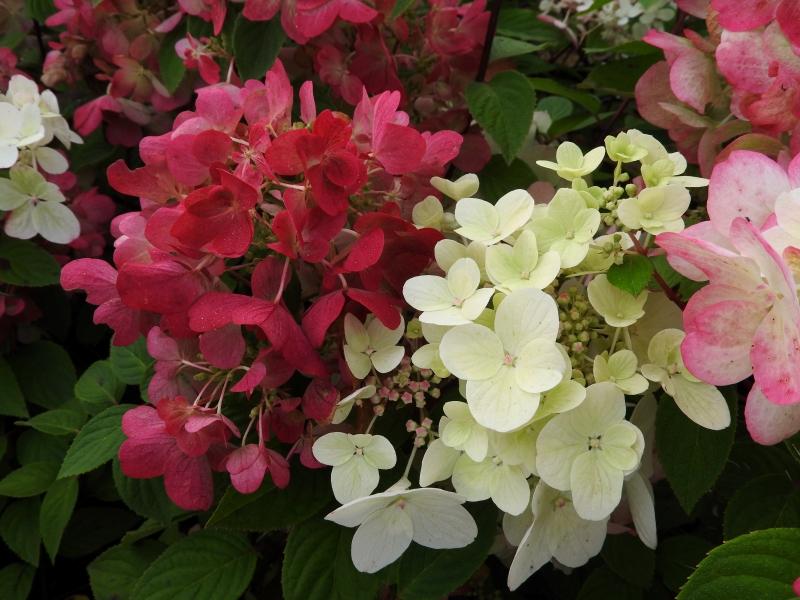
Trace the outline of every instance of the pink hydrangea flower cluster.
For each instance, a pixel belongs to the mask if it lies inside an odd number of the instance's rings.
[[[145,334],[149,353],[156,359],[155,373],[147,388],[152,407],[136,408],[123,425],[129,440],[121,451],[123,472],[133,477],[164,476],[169,497],[183,508],[207,508],[212,502],[210,469],[227,470],[235,487],[242,492],[255,491],[267,471],[278,486],[288,482],[286,458],[296,453],[307,466],[318,466],[309,451],[318,430],[330,422],[339,398],[350,393],[355,383],[341,353],[343,314],[372,315],[391,330],[401,325],[402,284],[428,267],[441,232],[414,226],[407,218],[415,202],[434,191],[429,182],[458,154],[462,139],[456,132],[421,133],[409,126],[409,116],[398,109],[400,93],[388,91],[370,98],[365,91],[351,117],[331,110],[317,111],[310,81],[299,87],[300,122],[292,122],[293,89],[281,63],[277,62],[264,79],[237,85],[222,83],[198,90],[195,110],[179,113],[169,133],[143,139],[139,150],[145,166],[131,170],[120,160],[107,169],[110,183],[121,193],[140,197],[141,210],[120,215],[113,222],[115,266],[91,257],[71,262],[62,269],[62,285],[67,290],[83,289],[96,307],[94,321],[114,328],[114,344],[126,346]],[[237,451],[226,442],[241,434],[222,416],[233,394],[250,398],[249,423]],[[266,447],[268,440],[291,445],[283,457]]]
[[[800,275],[800,157],[780,164],[757,152],[736,150],[714,167],[710,179],[708,205],[709,220],[696,224],[679,233],[661,233],[656,239],[673,267],[689,279],[710,282],[691,297],[683,315],[686,337],[682,345],[684,365],[699,379],[718,386],[735,384],[753,375],[754,383],[747,399],[745,415],[748,430],[756,442],[773,445],[800,431],[800,306],[797,283]]]
[[[786,0],[767,0],[743,7],[738,0],[684,0],[678,5],[693,15],[707,20],[709,35],[705,38],[688,28],[682,36],[653,30],[643,40],[665,51],[666,61],[655,64],[645,73],[636,86],[636,98],[639,111],[646,120],[666,130],[687,158],[699,164],[704,175],[710,173],[714,163],[738,148],[759,148],[773,156],[786,147],[782,144],[788,139],[788,150],[795,155],[800,149],[800,100],[800,4]],[[720,155],[721,147],[736,138],[725,152]]]

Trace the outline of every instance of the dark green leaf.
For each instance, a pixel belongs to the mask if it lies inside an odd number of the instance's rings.
[[[0,356],[0,391],[0,415],[4,415],[18,417],[27,417],[28,413],[21,389],[13,372],[10,365]]]
[[[18,498],[23,498],[37,495],[46,491],[55,478],[59,464],[50,462],[35,462],[23,466],[7,474],[0,482],[0,496],[8,496]]]
[[[602,599],[627,600],[644,600],[643,590],[626,582],[625,580],[619,577],[606,567],[593,570],[579,592],[576,600],[598,600]]]
[[[48,435],[32,429],[21,432],[16,441],[16,457],[18,462],[22,465],[38,462],[53,462],[57,464],[61,464],[71,440],[66,437],[54,436]]]
[[[523,8],[504,8],[499,15],[497,30],[497,34],[538,42],[548,42],[553,45],[567,42],[564,34],[556,28],[541,21],[537,18],[537,11]]]
[[[141,575],[148,567],[164,550],[164,545],[158,542],[147,540],[137,544],[115,546],[107,550],[90,563],[87,568],[92,591],[95,600],[128,600],[135,584]]]
[[[132,479],[125,476],[120,469],[119,462],[116,457],[113,462],[113,476],[115,485],[120,497],[129,508],[140,515],[164,523],[168,523],[183,512],[169,500],[164,490],[164,485],[161,478],[147,479]]]
[[[647,69],[655,63],[662,59],[660,53],[642,55],[615,61],[607,61],[596,64],[580,87],[586,87],[613,94],[632,97],[635,85]]]
[[[705,539],[691,535],[680,535],[659,541],[657,552],[657,569],[665,585],[672,591],[676,593],[684,583],[696,566],[714,546]]]
[[[131,597],[135,600],[236,600],[246,590],[255,571],[257,555],[243,534],[216,530],[203,530],[187,537],[167,548],[146,570],[136,584]]]
[[[26,600],[30,594],[36,570],[31,565],[22,563],[11,563],[0,570],[0,598],[7,600]]]
[[[83,138],[83,144],[76,144],[72,146],[69,153],[70,167],[71,171],[79,171],[83,169],[103,163],[109,164],[117,149],[107,141],[102,128],[99,128]]]
[[[556,121],[560,119],[565,118],[571,115],[573,111],[573,105],[571,101],[565,98],[557,96],[549,96],[540,100],[537,105],[537,110],[546,112],[552,121]]]
[[[525,41],[498,35],[493,39],[491,48],[490,61],[493,61],[525,55],[542,50],[548,44],[533,44]]]
[[[800,529],[777,528],[758,531],[733,539],[714,549],[698,566],[678,596],[678,600],[789,599],[796,597],[791,586],[800,573]]]
[[[127,346],[111,346],[109,359],[113,372],[120,381],[128,385],[139,385],[145,378],[154,360],[147,354],[146,342],[142,336],[135,342]]]
[[[280,20],[275,18],[267,22],[261,22],[249,21],[241,14],[236,21],[233,37],[233,50],[238,62],[237,67],[242,80],[255,79],[262,79],[267,71],[271,68],[285,40],[285,35],[281,27]]]
[[[329,473],[324,470],[297,469],[292,472],[292,478],[289,486],[282,490],[277,488],[268,481],[263,484],[260,490],[252,494],[240,494],[230,487],[226,492],[205,526],[248,531],[269,531],[290,526],[305,520],[325,506],[331,499]]]
[[[382,573],[370,575],[358,572],[353,565],[350,556],[350,547],[354,530],[315,517],[297,525],[291,530],[286,544],[281,581],[285,600],[375,600],[382,579]]]
[[[495,75],[489,83],[473,83],[467,88],[466,97],[471,114],[500,148],[507,163],[511,163],[521,148],[528,134],[531,125],[536,97],[534,90],[528,78],[516,71],[505,71]]]
[[[476,196],[493,203],[505,194],[515,189],[527,189],[535,179],[534,174],[530,167],[522,160],[516,159],[509,165],[498,155],[494,155],[481,172],[480,181],[480,189]]]
[[[90,365],[77,381],[74,390],[75,396],[82,402],[88,405],[90,409],[103,408],[117,403],[124,392],[125,384],[118,379],[114,372],[110,360],[101,360]]]
[[[51,435],[74,435],[79,431],[86,419],[86,415],[78,411],[67,409],[53,409],[39,414],[25,421],[19,421],[17,424],[31,427],[36,430]]]
[[[119,447],[125,438],[120,426],[123,414],[133,406],[129,405],[120,405],[107,408],[95,416],[86,423],[71,444],[58,475],[61,478],[77,475],[90,471],[102,465],[115,456]]]
[[[14,501],[6,507],[0,519],[0,536],[8,547],[24,561],[38,567],[40,547],[39,520],[40,501],[37,497],[27,499]]]
[[[597,125],[614,114],[612,110],[594,115],[574,115],[559,120],[553,123],[548,130],[548,135],[552,138],[559,137],[568,133]]]
[[[389,19],[393,20],[405,13],[408,9],[412,7],[417,0],[397,0],[391,13]]]
[[[404,553],[399,563],[398,590],[400,598],[404,600],[435,600],[445,597],[467,581],[483,563],[489,553],[495,537],[497,518],[497,510],[491,502],[487,501],[480,504],[466,505],[475,518],[479,530],[477,539],[464,548],[449,550],[434,550],[414,544]]]
[[[73,398],[73,390],[76,380],[75,369],[69,356],[63,348],[51,341],[39,341],[21,348],[9,357],[9,362],[15,374],[26,401],[50,409],[57,408]],[[41,376],[46,370],[46,377]]]
[[[535,90],[566,98],[584,108],[590,113],[594,114],[599,112],[602,107],[601,101],[595,96],[586,92],[580,91],[562,84],[553,79],[541,78],[531,78],[530,81]]]
[[[181,24],[165,36],[161,43],[158,54],[159,70],[159,76],[161,81],[170,93],[175,92],[180,85],[185,75],[186,70],[182,59],[177,53],[175,49],[175,43],[186,36],[186,28],[185,24]]]
[[[642,292],[647,286],[653,271],[653,265],[647,257],[637,254],[626,254],[621,265],[615,264],[610,267],[607,273],[608,281],[616,287],[632,295],[636,296]]]
[[[701,427],[686,417],[671,398],[664,396],[659,403],[656,422],[656,441],[659,458],[671,487],[687,514],[691,512],[699,498],[710,490],[724,468],[734,439],[737,403],[731,394],[726,394],[732,418],[732,425],[721,431],[713,431]]]
[[[752,531],[777,527],[800,527],[800,488],[784,474],[774,474],[760,477],[748,483],[733,496],[726,507],[724,519],[724,539],[731,539]]]
[[[607,535],[601,554],[607,565],[614,573],[632,585],[642,588],[649,588],[653,580],[655,569],[655,553],[644,545],[638,538],[630,535],[620,534],[622,535]]]
[[[53,0],[25,0],[26,12],[31,18],[42,23],[51,15],[56,11]]]
[[[72,515],[78,497],[79,485],[77,477],[55,480],[43,498],[39,519],[39,529],[44,546],[52,562],[54,562],[65,529]]]
[[[34,287],[57,284],[59,280],[60,269],[58,264],[49,253],[31,241],[16,239],[0,236],[0,282],[27,287]]]
[[[77,558],[92,554],[116,542],[130,529],[142,520],[128,510],[112,506],[78,506],[68,524],[63,537],[59,554],[68,558]]]

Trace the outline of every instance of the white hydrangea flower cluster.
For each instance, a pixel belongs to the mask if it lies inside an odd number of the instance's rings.
[[[626,524],[650,548],[657,544],[652,485],[656,401],[673,402],[691,419],[707,429],[722,429],[730,424],[728,405],[718,390],[689,374],[679,355],[683,332],[672,327],[674,313],[680,314],[671,288],[651,282],[635,294],[616,285],[608,270],[617,264],[624,271],[626,257],[649,261],[653,234],[683,230],[690,187],[704,185],[706,180],[685,176],[686,160],[669,152],[653,137],[631,129],[585,154],[569,141],[558,147],[555,162],[539,161],[569,183],[547,203],[537,203],[526,190],[511,190],[494,203],[478,198],[478,179],[471,174],[454,181],[436,179],[431,183],[449,199],[446,205],[431,195],[413,211],[416,226],[438,228],[446,237],[435,247],[436,268],[405,283],[404,299],[417,313],[405,332],[390,330],[374,319],[365,324],[347,315],[343,356],[355,378],[365,383],[341,402],[331,431],[318,439],[312,449],[319,462],[333,467],[331,478],[335,496],[343,505],[327,518],[358,529],[351,544],[355,567],[373,573],[397,559],[412,541],[435,549],[467,545],[477,534],[475,523],[463,503],[491,500],[503,514],[503,527],[508,543],[518,548],[510,566],[508,585],[513,590],[551,559],[571,568],[581,566],[601,550],[612,514],[630,515]],[[449,377],[457,380],[435,427],[423,402],[418,425],[411,420],[415,443],[399,483],[377,494],[381,471],[394,468],[398,456],[387,438],[370,432],[384,409],[371,382],[406,362],[408,352],[414,368],[444,384]],[[374,416],[361,433],[344,421],[353,409],[371,400]],[[607,157],[615,164],[613,182],[608,188],[591,185],[589,179]],[[419,467],[419,488],[411,489],[409,477],[417,451],[425,447]],[[636,180],[625,171],[631,163],[639,163]]]
[[[56,139],[68,150],[73,143],[82,143],[82,139],[70,129],[66,119],[61,116],[56,96],[49,90],[40,91],[36,83],[23,75],[13,75],[10,80],[6,94],[0,94],[0,169],[10,169],[7,179],[0,177],[0,210],[10,212],[5,221],[4,232],[11,237],[29,239],[38,234],[51,242],[65,244],[77,238],[80,232],[79,221],[64,203],[66,199],[58,186],[46,180],[43,174],[58,175],[67,172],[68,164],[64,154],[48,146]]]

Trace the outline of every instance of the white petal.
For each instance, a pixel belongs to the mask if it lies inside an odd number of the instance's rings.
[[[535,419],[538,420],[553,414],[563,413],[573,409],[580,405],[584,400],[586,396],[586,388],[576,381],[568,380],[561,383],[543,395]]]
[[[502,345],[496,334],[482,325],[468,324],[455,327],[446,333],[443,337],[439,347],[439,352],[443,362],[449,371],[461,379],[468,380],[476,380],[489,378],[497,372],[503,362],[504,354]]]
[[[77,218],[69,208],[58,202],[44,201],[37,204],[33,211],[33,224],[40,235],[49,241],[59,244],[66,244],[76,239],[80,234],[80,224]]]
[[[4,231],[8,236],[20,239],[30,239],[38,233],[33,221],[34,209],[32,203],[25,203],[10,213],[5,223]]]
[[[334,496],[339,503],[344,504],[356,499],[367,496],[376,488],[379,482],[379,471],[365,460],[363,456],[354,455],[351,459],[343,464],[333,467],[331,474],[331,483]]]
[[[382,373],[388,373],[398,366],[402,360],[405,354],[405,348],[401,346],[392,346],[387,348],[383,348],[370,355],[370,359],[377,372]]]
[[[8,179],[0,178],[0,210],[8,211],[16,209],[30,201],[30,196],[20,191],[18,186]]]
[[[38,147],[35,151],[37,163],[45,172],[52,174],[61,174],[67,171],[69,165],[65,157],[57,151],[48,147]]]
[[[637,534],[641,541],[649,548],[655,549],[657,544],[657,532],[653,493],[651,483],[640,474],[640,472],[635,472],[624,484],[624,488]]]
[[[471,514],[459,503],[452,497],[446,497],[436,494],[423,494],[408,495],[406,509],[412,521],[413,527],[413,541],[423,546],[435,549],[444,549],[465,547],[474,541],[478,532],[477,525]]]
[[[577,435],[565,415],[558,415],[545,425],[538,437],[536,447],[536,466],[540,477],[547,485],[559,490],[569,490],[572,464],[579,456],[587,451],[587,438]]]
[[[453,306],[453,298],[446,279],[436,276],[424,275],[411,278],[403,285],[403,295],[406,301],[413,307],[418,310],[425,311],[433,311],[442,310]]]
[[[565,368],[565,360],[556,343],[545,339],[534,339],[523,347],[515,362],[516,381],[522,389],[528,392],[544,392],[553,388],[561,382]]]
[[[369,336],[363,323],[356,317],[349,312],[344,319],[344,331],[346,344],[349,345],[352,351],[358,353],[362,353],[366,351],[369,346]]]
[[[523,426],[533,417],[539,405],[540,394],[526,392],[517,385],[515,369],[508,366],[502,365],[494,376],[483,380],[467,380],[466,395],[470,410],[478,423],[490,429],[500,432],[508,432]]]
[[[576,512],[584,519],[597,521],[610,515],[620,502],[623,482],[623,472],[611,467],[603,459],[598,451],[587,451],[578,456],[573,462],[570,477],[570,486]]]
[[[375,386],[369,385],[355,390],[350,394],[343,398],[338,402],[333,416],[331,420],[331,424],[338,424],[344,421],[349,415],[357,399],[364,399],[372,397],[376,392]]]
[[[495,206],[483,200],[472,198],[465,198],[456,203],[455,217],[460,227],[454,231],[458,234],[470,240],[489,242],[496,236],[500,225],[500,217]]]
[[[368,573],[374,573],[397,560],[410,545],[413,534],[413,526],[410,516],[397,503],[370,516],[358,529],[353,538],[351,548],[351,555],[353,563],[357,570]]]
[[[16,145],[5,144],[7,143],[3,141],[0,145],[0,168],[9,168],[15,165],[19,156],[19,151]],[[2,120],[1,116],[0,120]]]
[[[530,489],[525,476],[518,466],[501,465],[493,470],[491,485],[491,499],[503,511],[513,515],[521,514],[529,505],[530,497]]]
[[[426,487],[436,482],[450,478],[453,472],[453,468],[461,453],[445,445],[441,439],[435,439],[427,448],[423,457],[420,470],[419,481],[420,486]]]
[[[680,375],[670,377],[672,384],[675,402],[684,414],[700,426],[713,430],[721,430],[727,428],[731,422],[729,407],[723,395],[716,387],[706,383],[689,381]]]
[[[529,220],[533,212],[534,206],[534,201],[530,194],[524,190],[518,189],[507,193],[499,199],[495,205],[496,210],[499,217],[499,231],[497,238],[501,240],[506,238],[524,226]]]
[[[511,515],[505,512],[502,519],[502,530],[507,542],[513,546],[519,547],[533,521],[533,516],[532,512],[529,508],[518,515]]]
[[[364,447],[363,452],[364,457],[369,464],[378,469],[390,469],[394,467],[396,463],[396,455],[394,447],[384,436],[378,435],[373,435],[370,444]]]
[[[472,321],[478,318],[484,310],[496,291],[492,288],[483,288],[479,289],[463,302],[461,308],[461,313],[464,318]]]
[[[477,289],[480,282],[480,270],[476,262],[470,258],[461,258],[454,263],[447,272],[447,281],[452,297],[459,300],[463,300],[470,297]]]
[[[331,466],[336,466],[344,464],[352,458],[356,449],[347,434],[340,432],[333,432],[324,435],[316,440],[312,447],[312,452],[315,458],[323,464]]]
[[[437,242],[434,249],[434,253],[436,261],[439,266],[443,271],[447,272],[452,265],[459,259],[467,256],[467,247],[460,243],[449,239],[444,239]]]
[[[486,249],[486,271],[491,280],[496,284],[500,284],[520,277],[521,267],[516,263],[513,248],[506,244],[497,244]]]
[[[510,590],[514,591],[531,576],[543,566],[549,562],[552,557],[546,538],[546,530],[541,523],[535,521],[524,536],[517,550],[509,569],[507,583]]]
[[[553,548],[554,558],[564,565],[574,569],[583,566],[593,557],[600,553],[606,537],[608,518],[597,521],[581,519],[575,512],[571,504],[569,509],[562,509],[565,514],[568,510],[572,513],[569,520],[571,527],[560,539],[559,543]]]
[[[390,329],[383,325],[379,319],[375,318],[369,320],[367,327],[367,331],[371,347],[375,349],[379,349],[396,345],[402,337],[405,330],[405,322],[401,315],[400,324],[394,329]]]
[[[495,331],[502,342],[505,350],[515,357],[528,342],[538,338],[555,341],[559,328],[558,309],[552,297],[537,289],[524,289],[513,292],[504,299],[497,310],[495,318]]]
[[[343,526],[350,527],[354,527],[365,521],[372,514],[386,507],[394,501],[400,494],[394,491],[390,492],[388,491],[357,499],[338,508],[325,516],[325,520],[331,521]]]
[[[356,379],[364,379],[370,372],[372,363],[367,355],[361,352],[354,351],[353,348],[348,345],[343,345],[343,351],[346,362],[352,373]]]
[[[456,462],[452,476],[452,482],[456,491],[470,501],[479,501],[487,499],[491,496],[491,489],[493,474],[495,467],[490,458],[480,462],[473,461],[463,453]]]

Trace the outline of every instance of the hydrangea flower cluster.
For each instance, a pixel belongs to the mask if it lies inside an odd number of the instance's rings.
[[[337,498],[349,498],[369,493],[367,474],[392,462],[384,444],[365,435],[343,438],[316,458],[310,450],[321,426],[340,420],[358,399],[373,398],[376,411],[390,401],[422,402],[431,390],[431,378],[412,373],[399,341],[404,333],[401,292],[403,283],[429,266],[440,231],[416,227],[405,218],[416,200],[435,190],[428,181],[458,154],[462,136],[454,132],[422,133],[408,126],[408,114],[397,110],[400,93],[365,94],[351,117],[327,109],[317,114],[311,83],[300,86],[300,121],[292,122],[294,92],[280,61],[262,81],[248,81],[243,85],[221,84],[199,89],[195,110],[179,114],[170,133],[141,140],[143,166],[131,171],[121,160],[108,169],[109,182],[120,192],[140,197],[141,210],[120,215],[113,222],[115,267],[98,259],[79,259],[63,267],[61,279],[64,288],[86,290],[89,302],[98,306],[93,319],[114,329],[114,344],[126,346],[145,334],[149,353],[157,362],[146,392],[155,408],[139,407],[127,413],[124,429],[129,438],[121,453],[122,471],[132,477],[164,476],[168,495],[182,508],[208,508],[213,500],[210,470],[227,470],[236,489],[246,493],[257,489],[267,472],[278,486],[288,483],[287,458],[298,453],[306,466],[335,465]],[[248,397],[241,433],[223,414]],[[290,446],[284,456],[266,446],[271,439]],[[341,455],[344,444],[364,460],[344,461]],[[365,477],[355,487],[341,473]],[[234,450],[227,441],[241,437],[241,447]],[[357,384],[371,373],[375,375],[366,386]],[[396,372],[388,382],[379,377]]]
[[[706,19],[710,35],[703,37],[688,28],[682,36],[652,30],[643,40],[663,50],[666,60],[653,65],[636,84],[636,99],[640,114],[654,125],[666,129],[681,151],[690,161],[699,163],[703,174],[708,176],[723,145],[744,135],[741,142],[731,142],[729,151],[747,146],[774,155],[784,149],[796,154],[800,148],[800,137],[794,135],[800,125],[800,112],[796,96],[800,77],[800,13],[795,2],[769,0],[742,11],[742,3],[735,0],[682,0],[677,5],[692,15]],[[788,149],[783,143],[788,139]]]
[[[685,337],[674,333],[668,345],[673,347],[671,360],[662,350],[660,360],[675,364],[675,375],[696,377],[716,385],[737,383],[752,375],[755,382],[748,396],[745,411],[747,427],[753,439],[763,444],[775,444],[800,431],[800,307],[797,292],[800,209],[800,158],[782,166],[762,154],[750,151],[733,151],[728,158],[715,166],[710,179],[708,205],[709,219],[676,233],[663,233],[656,238],[674,268],[691,279],[709,283],[690,299],[684,314]],[[686,385],[674,376],[670,385]]]
[[[22,74],[10,76],[5,94],[0,94],[0,169],[9,169],[8,176],[0,178],[0,210],[5,211],[4,231],[10,237],[26,239],[39,235],[51,242],[65,245],[79,237],[81,228],[78,218],[65,204],[66,198],[59,185],[50,180],[67,172],[69,164],[63,153],[49,146],[57,139],[67,150],[73,143],[81,143],[82,139],[70,129],[66,120],[61,115],[56,97],[50,89],[40,92],[36,83]]]

